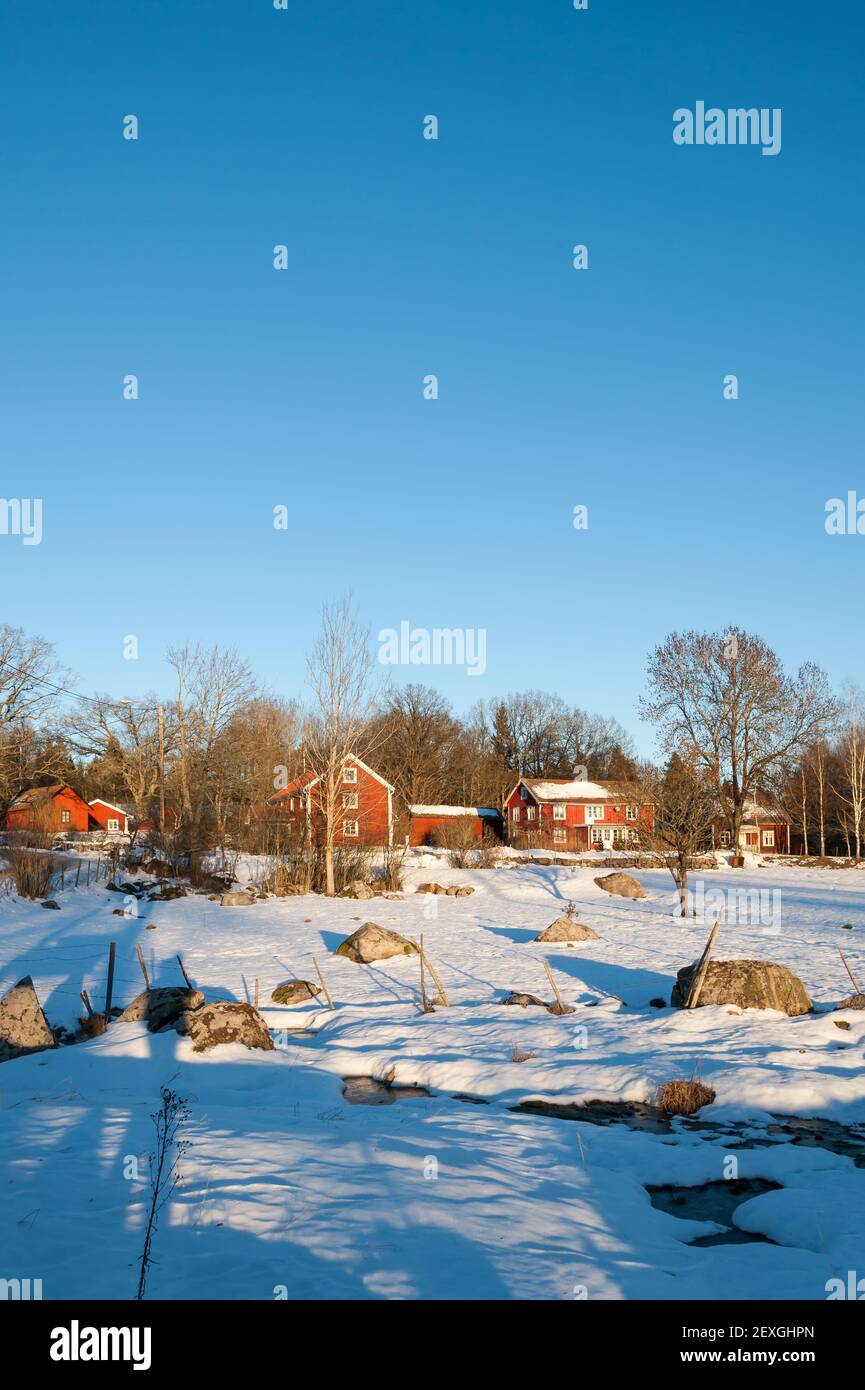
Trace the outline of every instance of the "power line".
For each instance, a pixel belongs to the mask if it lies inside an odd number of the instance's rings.
[[[103,708],[106,703],[110,706],[115,708],[124,707],[144,709],[156,708],[142,701],[134,701],[130,699],[114,700],[105,700],[87,695],[56,684],[44,678],[18,667],[7,661],[0,664],[0,675],[7,671],[12,671],[30,681],[46,686],[54,691]]]

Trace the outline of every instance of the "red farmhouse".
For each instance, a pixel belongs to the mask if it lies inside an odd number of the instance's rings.
[[[6,813],[5,822],[7,830],[29,830],[49,832],[74,831],[86,831],[91,828],[92,818],[88,804],[68,785],[55,784],[47,787],[33,787],[19,794],[11,803]]]
[[[127,834],[129,827],[127,814],[122,808],[98,798],[89,803],[91,815],[99,827],[108,831],[119,831]]]
[[[638,843],[640,825],[651,826],[653,819],[653,807],[638,804],[633,788],[625,782],[594,782],[565,778],[522,778],[505,801],[508,841],[556,847],[569,851],[581,851],[595,848],[606,849]]]
[[[376,846],[391,845],[393,837],[393,788],[389,783],[356,756],[350,756],[344,765],[338,795],[338,821],[335,838],[336,844]],[[267,800],[267,809],[301,833],[310,825],[314,835],[323,822],[320,778],[307,771]]]
[[[500,812],[492,808],[443,805],[431,806],[413,805],[409,807],[410,823],[409,843],[413,846],[436,844],[436,833],[457,822],[467,821],[471,823],[473,833],[478,842],[482,840],[484,831],[488,830],[500,839],[502,831],[502,817]]]
[[[790,853],[790,826],[781,809],[777,806],[761,804],[752,798],[747,800],[743,808],[743,817],[739,832],[739,852],[748,852],[761,855]],[[719,816],[712,822],[712,848],[731,849],[731,835],[728,822]]]

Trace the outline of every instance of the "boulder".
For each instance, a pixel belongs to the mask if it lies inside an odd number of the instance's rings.
[[[186,888],[180,885],[167,885],[154,892],[148,894],[148,901],[168,901],[188,895]]]
[[[274,1050],[274,1042],[260,1013],[251,1004],[220,1001],[202,1007],[185,1015],[186,1030],[195,1052],[207,1052],[220,1045],[231,1044],[241,1044],[251,1049]]]
[[[470,886],[463,886],[456,889],[455,896],[460,897],[468,896],[474,893],[475,889]]]
[[[0,999],[0,1062],[54,1047],[56,1042],[40,1005],[31,976],[25,976]]]
[[[342,896],[360,900],[367,900],[376,896],[373,888],[362,880],[356,880],[348,884],[341,895]]]
[[[366,922],[336,947],[336,953],[359,963],[367,963],[400,955],[417,954],[417,947],[411,942],[397,933],[371,922]]]
[[[619,872],[614,872],[594,878],[594,883],[603,890],[614,895],[636,900],[645,898],[645,892],[640,883],[630,875]]]
[[[598,939],[597,934],[593,929],[564,915],[557,918],[542,932],[534,940],[540,942],[572,942]]]
[[[47,909],[60,910],[59,904],[54,900],[45,900],[41,902],[41,906]]]
[[[865,1009],[865,994],[857,993],[846,997],[840,1001],[836,1007],[837,1010],[846,1009],[853,1009],[860,1010]]]
[[[278,985],[272,992],[271,998],[276,1004],[291,1005],[302,1003],[314,998],[322,992],[320,986],[306,980],[291,980]]]
[[[429,893],[443,895],[447,895],[447,890],[443,886],[436,883],[426,883],[418,885],[416,893]]]
[[[812,1004],[800,979],[788,968],[770,961],[742,959],[738,960],[710,961],[697,1006],[720,1004],[733,1004],[743,1008],[773,1009],[795,1017],[811,1011]],[[677,971],[677,982],[672,991],[671,1003],[675,1008],[683,1006],[697,967],[696,963]]]
[[[182,1015],[201,1006],[204,1002],[204,994],[194,988],[178,987],[158,987],[142,991],[119,1016],[118,1022],[133,1022],[146,1021],[150,1032],[156,1032],[175,1025]]]
[[[515,991],[511,993],[502,1001],[504,1005],[517,1006],[524,1008],[531,1006],[547,1009],[549,1007],[542,1000],[537,997],[530,994]]]
[[[241,907],[251,905],[253,901],[252,897],[249,893],[242,891],[234,891],[223,894],[220,900],[220,906],[237,907]]]

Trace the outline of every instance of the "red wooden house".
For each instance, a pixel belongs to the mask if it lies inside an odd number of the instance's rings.
[[[345,762],[338,792],[338,816],[335,839],[336,844],[376,846],[390,845],[393,841],[393,788],[387,781],[356,756],[352,755]],[[320,778],[311,772],[306,772],[268,799],[266,804],[268,815],[277,817],[300,834],[312,833],[315,837],[322,828],[323,820]]]
[[[653,807],[640,804],[633,788],[624,782],[589,782],[577,778],[522,778],[505,800],[505,811],[508,840],[512,843],[558,848],[568,851],[638,847],[640,826],[653,824]]]
[[[739,832],[739,852],[747,852],[761,855],[790,853],[790,824],[781,809],[770,802],[761,803],[752,797],[744,803],[743,817]],[[712,847],[727,850],[731,849],[731,836],[729,824],[723,817],[717,816],[712,823]]]
[[[486,830],[500,838],[502,833],[502,815],[497,809],[482,807],[466,807],[447,805],[411,805],[409,809],[409,842],[411,846],[435,845],[437,833],[460,821],[471,824],[472,833],[480,844]]]
[[[86,831],[94,827],[95,823],[88,805],[70,786],[63,784],[55,784],[45,787],[32,787],[19,794],[10,804],[5,815],[5,826],[7,830],[27,830],[54,833],[65,831]]]
[[[100,798],[96,798],[89,803],[91,815],[99,827],[107,831],[127,833],[129,829],[129,818],[127,812],[121,808]]]

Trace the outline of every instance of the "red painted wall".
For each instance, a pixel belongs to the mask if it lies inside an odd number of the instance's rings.
[[[388,844],[389,828],[389,801],[388,788],[358,764],[349,761],[348,766],[357,768],[357,783],[340,783],[339,795],[357,794],[357,808],[347,808],[341,816],[341,823],[337,829],[335,840],[336,844],[376,846]],[[287,788],[268,801],[269,811],[288,823],[297,827],[299,834],[305,829],[306,805],[306,791]],[[321,829],[323,821],[321,809],[320,788],[317,783],[312,790],[313,834]],[[358,835],[352,836],[344,834],[344,822],[353,819],[358,821]]]
[[[90,812],[86,802],[69,787],[65,787],[50,800],[34,807],[29,806],[9,811],[6,818],[7,828],[11,830],[20,829],[44,830],[48,832],[71,831],[87,831],[90,824]],[[69,819],[64,821],[62,812],[69,812]]]
[[[98,799],[90,803],[90,814],[100,828],[107,829],[109,820],[118,820],[118,830],[125,832],[127,828],[127,817],[123,812]]]

